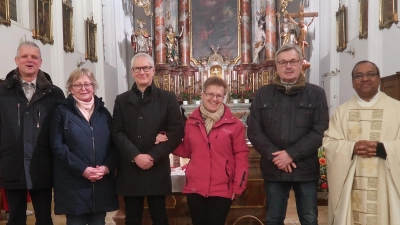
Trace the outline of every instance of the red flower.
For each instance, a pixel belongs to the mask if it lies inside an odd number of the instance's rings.
[[[319,161],[320,165],[326,165],[326,159],[324,158],[320,158]]]
[[[320,185],[321,189],[328,189],[328,184],[327,183],[323,183]]]

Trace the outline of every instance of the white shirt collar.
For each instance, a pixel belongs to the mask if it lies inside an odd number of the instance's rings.
[[[362,99],[357,95],[358,104],[362,107],[370,107],[374,105],[378,100],[381,94],[382,93],[378,90],[377,94],[371,99],[368,102]]]

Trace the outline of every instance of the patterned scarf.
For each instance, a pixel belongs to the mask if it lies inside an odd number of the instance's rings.
[[[224,106],[222,103],[219,109],[216,112],[212,113],[208,111],[205,109],[203,104],[201,104],[200,107],[200,111],[205,123],[205,126],[207,134],[209,134],[213,127],[215,123],[219,121],[223,115],[224,113]]]

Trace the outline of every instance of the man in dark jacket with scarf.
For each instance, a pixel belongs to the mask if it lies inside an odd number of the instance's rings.
[[[4,188],[9,205],[9,219],[8,224],[13,225],[26,224],[27,191],[29,191],[35,212],[36,224],[45,225],[52,225],[51,211],[53,159],[50,146],[49,132],[51,115],[57,100],[64,99],[64,95],[61,89],[52,84],[50,76],[39,69],[42,62],[40,49],[34,42],[22,42],[18,48],[15,60],[17,68],[8,73],[3,84],[0,85],[0,187]]]
[[[317,196],[319,173],[319,165],[317,152],[322,143],[323,133],[328,127],[329,117],[326,96],[323,89],[307,82],[301,72],[303,59],[299,46],[291,44],[285,44],[277,51],[275,59],[277,67],[278,76],[274,78],[273,83],[262,87],[257,92],[251,106],[248,128],[248,137],[254,147],[261,155],[260,165],[265,182],[267,205],[267,225],[284,224],[284,222],[290,189],[293,188],[296,198],[297,209],[301,225],[318,225]]]
[[[138,53],[132,58],[131,65],[132,76],[136,80],[131,90],[117,96],[114,107],[112,131],[114,142],[119,152],[119,164],[117,170],[117,194],[124,196],[126,216],[125,220],[127,225],[141,225],[144,202],[144,197],[146,196],[153,225],[168,225],[166,210],[166,195],[171,194],[172,190],[171,184],[169,155],[180,143],[183,137],[183,122],[178,102],[175,94],[156,87],[153,81],[155,71],[153,58],[145,53]],[[160,133],[166,134],[168,141],[155,145],[156,136]]]

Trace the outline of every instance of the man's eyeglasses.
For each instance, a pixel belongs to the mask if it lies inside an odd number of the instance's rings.
[[[86,88],[84,89],[90,89],[94,86],[93,85],[92,83],[86,83],[84,84],[73,84],[72,87],[77,90],[83,89],[81,88],[84,87]]]
[[[147,66],[143,67],[133,67],[132,70],[133,72],[138,73],[142,70],[145,72],[149,72],[152,67],[153,66]]]
[[[210,93],[204,93],[207,98],[213,99],[215,96],[217,100],[221,100],[225,97],[224,96],[212,94]]]
[[[363,73],[356,74],[353,76],[353,80],[357,80],[358,81],[363,80],[364,77],[368,78],[366,79],[371,79],[375,77],[375,76],[379,74],[375,72],[371,72],[369,73],[361,74]]]
[[[276,62],[279,63],[277,64],[283,67],[285,67],[289,64],[292,66],[297,66],[301,60],[299,58],[299,60],[283,61]]]

